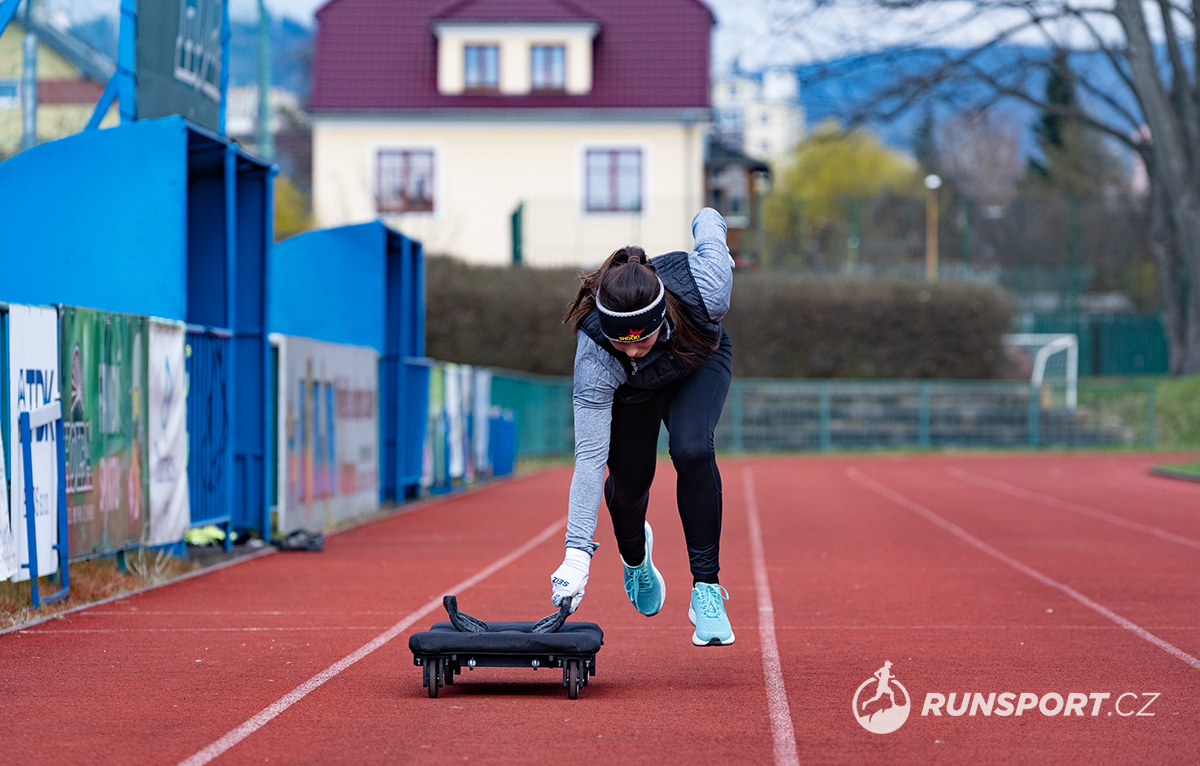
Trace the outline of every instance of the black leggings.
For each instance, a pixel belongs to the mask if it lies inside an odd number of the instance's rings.
[[[670,455],[678,475],[677,502],[685,533],[691,570],[695,582],[718,583],[722,501],[721,480],[715,457],[713,434],[727,396],[732,375],[732,354],[728,337],[723,332],[720,346],[707,362],[684,379],[655,391],[649,400],[633,404],[616,402],[613,407],[605,498],[612,519],[619,552],[626,563],[636,565],[644,559],[644,527],[651,483],[655,473],[660,422],[668,427]]]

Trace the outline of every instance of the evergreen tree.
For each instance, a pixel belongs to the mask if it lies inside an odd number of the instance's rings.
[[[925,107],[922,119],[915,129],[913,137],[913,153],[922,172],[926,174],[939,173],[939,155],[936,137],[936,123],[934,118],[932,106],[927,103]]]
[[[1078,100],[1075,75],[1070,65],[1067,51],[1059,49],[1055,53],[1049,69],[1045,90],[1045,101],[1055,109],[1043,112],[1033,129],[1041,157],[1030,158],[1028,162],[1027,182],[1030,187],[1056,191],[1071,195],[1096,194],[1119,177],[1119,167],[1115,157],[1095,131],[1085,126],[1077,116],[1083,110]]]

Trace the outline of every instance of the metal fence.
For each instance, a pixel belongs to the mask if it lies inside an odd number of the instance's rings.
[[[188,348],[185,365],[188,375],[187,408],[189,451],[187,464],[190,499],[190,521],[192,525],[230,523],[232,510],[232,429],[229,394],[232,335],[228,331],[189,327],[186,340]]]
[[[1143,312],[1158,306],[1151,256],[1147,248],[1145,198],[1132,195],[1071,196],[1026,190],[1006,200],[985,201],[946,186],[938,197],[937,243],[940,256],[940,278],[998,284],[1016,295],[1023,310],[1041,312],[1102,311],[1085,305],[1084,293],[1119,293]],[[925,197],[883,194],[869,197],[835,196],[767,202],[773,213],[768,217],[766,250],[758,265],[763,268],[921,279],[925,274],[927,225]]]
[[[1019,381],[849,381],[735,380],[715,436],[717,448],[734,452],[1012,447],[1090,447],[1106,445],[1152,446],[1154,442],[1154,388],[1150,383],[1123,386],[1081,385],[1078,406],[1069,409],[1047,389],[1038,389]]]
[[[1162,374],[1169,370],[1168,346],[1161,318],[1153,314],[1034,314],[1029,317],[1029,331],[1039,333],[1073,333],[1079,338],[1079,374],[1085,376],[1104,376]]]
[[[517,456],[521,458],[573,454],[574,430],[572,400],[572,378],[565,377],[533,375],[504,370],[494,370],[492,381],[492,405],[510,410],[515,414],[517,430]]]
[[[1068,408],[1050,387],[1034,388],[1024,381],[823,380],[745,379],[733,381],[715,436],[717,450],[737,453],[962,448],[1152,447],[1155,442],[1155,388],[1149,380],[1124,383],[1083,382],[1079,384],[1077,406]],[[518,412],[518,456],[570,456],[573,450],[570,378],[497,374],[492,400]],[[665,429],[659,447],[665,451],[667,443]]]

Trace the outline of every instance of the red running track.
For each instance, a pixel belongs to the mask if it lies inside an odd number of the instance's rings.
[[[664,463],[649,514],[656,531],[656,561],[668,583],[666,607],[655,619],[643,618],[626,601],[609,525],[605,519],[581,617],[606,629],[597,675],[574,702],[566,700],[560,671],[479,669],[429,700],[407,647],[407,634],[441,618],[439,595],[454,589],[464,610],[483,619],[534,619],[549,612],[547,576],[559,564],[569,469],[547,471],[427,505],[330,537],[324,554],[274,554],[0,636],[0,762],[15,764],[126,762],[144,764],[565,762],[683,764],[892,763],[1197,763],[1200,754],[1200,485],[1147,475],[1160,455],[1073,455],[790,458],[722,461],[726,501],[721,575],[738,641],[728,648],[693,648],[686,614],[689,577],[669,465]],[[854,692],[887,662],[913,702],[907,721],[891,734],[869,733],[851,713]],[[981,694],[972,715],[921,715],[928,694]],[[1033,694],[1034,706],[1018,716],[984,715],[988,695]],[[1074,693],[1078,716],[1044,715]]]

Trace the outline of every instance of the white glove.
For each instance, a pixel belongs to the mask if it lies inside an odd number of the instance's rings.
[[[585,586],[588,580],[591,557],[585,551],[574,548],[566,548],[563,564],[551,575],[552,593],[552,604],[559,608],[566,599],[571,599],[570,613],[574,613],[583,598]]]

